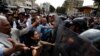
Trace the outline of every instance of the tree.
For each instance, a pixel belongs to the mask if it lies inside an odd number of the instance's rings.
[[[100,0],[94,0],[95,2],[99,2],[100,4]]]
[[[41,11],[40,7],[37,7],[37,13],[40,14],[41,12]]]
[[[95,6],[99,7],[93,11],[93,14],[96,16],[100,16],[100,0],[94,0],[95,4]]]
[[[100,0],[94,0],[96,7],[97,5],[99,10],[100,8]]]
[[[50,5],[50,12],[54,12],[55,10],[54,6]]]
[[[58,13],[65,14],[66,12],[66,8],[64,7],[57,7],[56,12]]]
[[[62,6],[63,8],[64,6],[67,10],[68,4],[67,0],[65,0]]]

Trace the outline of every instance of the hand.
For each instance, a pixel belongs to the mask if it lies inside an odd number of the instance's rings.
[[[37,47],[32,46],[30,47],[34,50],[32,50],[32,55],[35,56],[40,56],[41,48],[41,46],[35,46]]]
[[[32,25],[33,27],[37,26],[40,22],[40,20],[36,19],[34,23]]]
[[[53,43],[52,46],[55,46],[55,43]]]
[[[12,43],[14,51],[16,52],[16,51],[29,50],[29,48],[25,46],[25,44],[20,43],[16,42],[18,43],[14,42],[14,40],[10,38],[7,40],[10,41]]]
[[[31,46],[31,49],[36,50],[42,49],[40,48],[43,46]]]
[[[35,22],[40,23],[41,20],[40,19],[36,19]]]

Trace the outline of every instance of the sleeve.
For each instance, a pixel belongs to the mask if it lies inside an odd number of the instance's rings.
[[[48,29],[51,28],[48,24],[45,26],[41,25],[43,26],[40,27]]]
[[[3,55],[4,53],[4,45],[0,44],[0,56],[5,56]]]
[[[20,34],[20,36],[26,34],[27,33],[33,28],[32,25],[30,26],[25,28],[21,30],[19,30]]]
[[[4,45],[0,43],[0,48],[4,47]]]
[[[54,44],[44,41],[40,41],[41,44],[46,45],[52,45]]]
[[[27,21],[26,25],[28,26],[26,27],[30,27],[32,24],[31,25],[31,20],[30,17]]]
[[[17,28],[16,22],[14,20],[13,24],[13,28]]]
[[[0,47],[0,56],[4,56],[3,53],[3,48]]]

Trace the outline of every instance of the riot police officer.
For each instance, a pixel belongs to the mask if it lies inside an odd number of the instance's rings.
[[[81,47],[81,52],[82,50],[81,56],[100,56],[100,30],[94,29],[90,29],[80,34],[79,36],[83,41],[84,39],[84,44],[82,46],[84,47]]]

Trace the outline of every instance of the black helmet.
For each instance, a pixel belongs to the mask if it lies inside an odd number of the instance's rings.
[[[100,53],[100,30],[94,29],[90,29],[80,34],[79,37],[85,41],[91,44],[91,48],[92,47],[97,51]]]
[[[75,26],[80,28],[82,32],[86,30],[87,30],[87,19],[86,21],[85,17],[81,17],[73,19],[73,23]]]
[[[58,17],[62,20],[65,20],[68,19],[64,16],[60,16]]]
[[[86,25],[86,21],[85,17],[81,17],[73,19],[73,22],[79,24],[80,26],[85,25],[86,27],[85,23]]]
[[[96,29],[100,30],[100,25],[96,25],[95,24],[94,29]]]
[[[69,28],[72,24],[73,26],[73,22],[70,20],[65,20],[64,22],[64,26]]]

